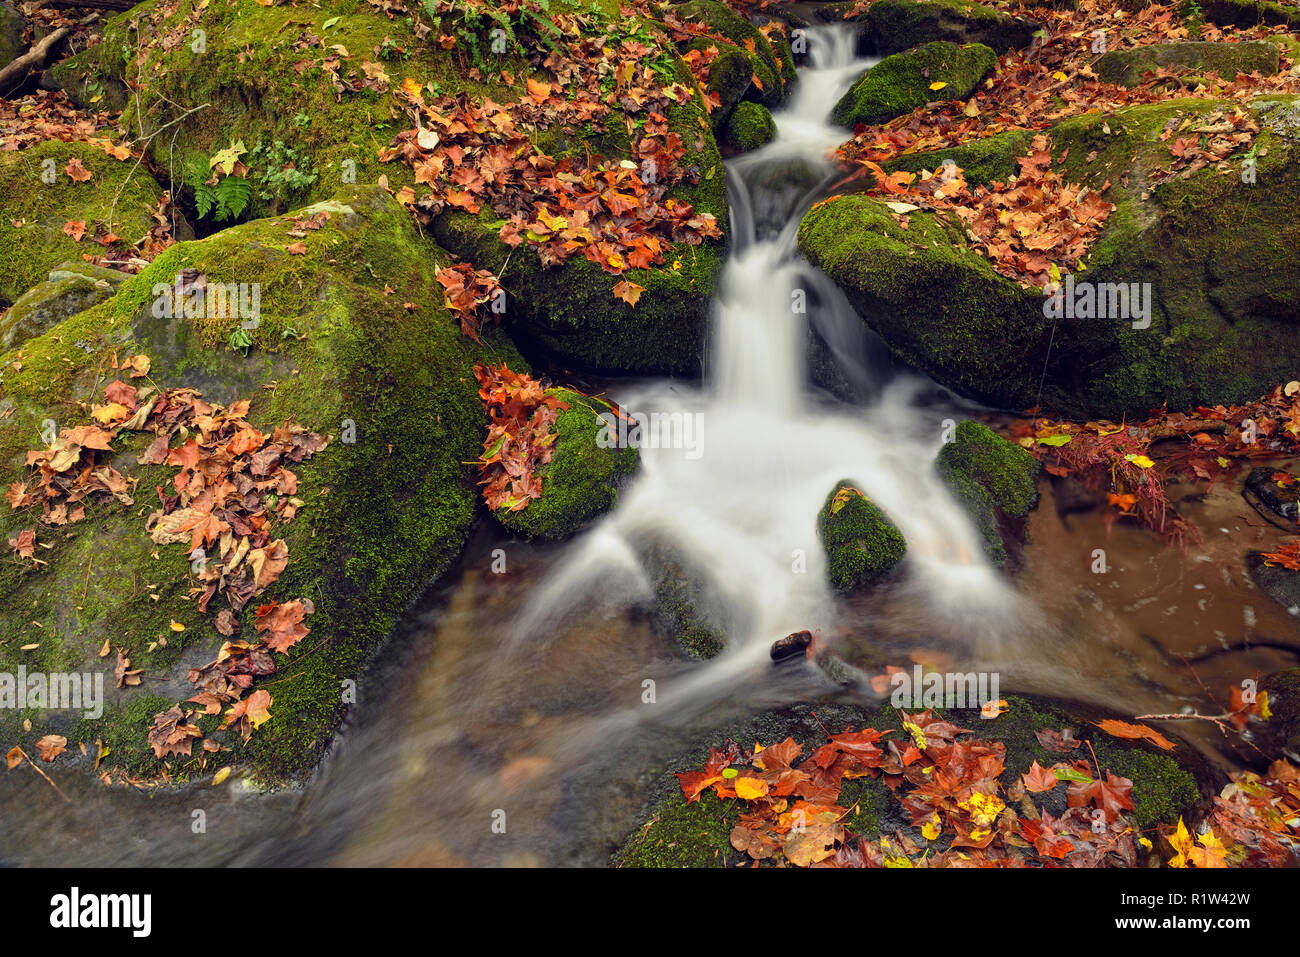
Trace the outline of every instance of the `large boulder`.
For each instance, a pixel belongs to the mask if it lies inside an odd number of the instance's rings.
[[[1200,41],[1186,41],[1154,44],[1110,51],[1099,57],[1092,67],[1097,77],[1106,82],[1132,87],[1141,84],[1146,73],[1164,68],[1176,72],[1213,73],[1230,82],[1239,73],[1258,73],[1266,76],[1276,74],[1280,67],[1280,54],[1278,44],[1260,40],[1235,43]]]
[[[741,102],[728,120],[724,133],[724,142],[738,152],[746,152],[762,146],[771,141],[776,133],[775,123],[770,112],[760,104],[748,102]]]
[[[103,150],[87,143],[48,140],[18,151],[0,152],[0,248],[16,251],[0,260],[0,305],[11,304],[63,262],[131,245],[146,237],[157,223],[152,214],[158,208],[164,192],[141,165],[112,158]],[[105,247],[94,240],[110,233],[121,238]]]
[[[907,113],[929,102],[967,98],[997,63],[997,53],[983,44],[960,45],[945,41],[934,41],[908,51],[888,56],[866,71],[834,107],[833,118],[836,123],[851,128],[858,124],[878,124]]]
[[[1178,135],[1215,135],[1238,104],[1210,99],[1173,100],[1072,118],[1047,131],[1050,151],[1066,181],[1089,187],[1117,206],[1089,251],[1082,269],[1065,283],[1090,283],[1098,298],[1127,287],[1148,296],[1149,314],[1100,317],[1082,311],[1052,318],[1043,291],[1006,279],[975,249],[961,224],[946,213],[911,212],[906,230],[883,202],[857,195],[839,197],[808,212],[800,228],[800,248],[842,288],[859,312],[900,357],[962,393],[1004,407],[1027,407],[1041,400],[1070,415],[1122,417],[1166,404],[1173,408],[1248,401],[1293,378],[1300,363],[1300,341],[1292,334],[1294,317],[1300,313],[1300,292],[1286,278],[1300,268],[1300,223],[1292,213],[1300,201],[1297,105],[1293,96],[1258,98],[1248,108],[1259,127],[1247,165],[1245,146],[1223,163],[1164,178]],[[1008,182],[1017,172],[1011,150],[986,149],[985,177]],[[934,170],[951,151],[929,153]]]
[[[961,44],[981,43],[1000,53],[1029,46],[1040,26],[1034,19],[1019,16],[970,0],[875,0],[860,17],[866,23],[866,41],[870,49],[880,55],[893,54],[931,41],[942,40]]]
[[[217,730],[218,717],[199,713],[190,718],[207,738],[231,752],[217,766],[238,761],[258,781],[272,783],[307,771],[320,758],[345,709],[346,689],[410,603],[455,559],[479,509],[473,468],[487,425],[473,369],[478,361],[521,365],[521,359],[498,329],[486,329],[481,344],[464,336],[435,290],[434,272],[449,260],[418,233],[408,213],[376,187],[353,187],[292,217],[259,220],[168,249],[113,297],[0,357],[0,467],[12,503],[0,505],[0,542],[35,532],[34,561],[14,554],[0,566],[0,671],[107,673],[105,712],[100,720],[40,709],[0,712],[0,735],[30,751],[43,733],[58,733],[89,746],[93,765],[97,740],[107,749],[98,768],[181,780],[203,771],[205,750],[159,760],[146,742],[152,716],[195,694],[186,672],[214,659],[233,623],[244,640],[257,640],[255,607],[272,601],[311,600],[310,633],[279,659],[269,717],[245,744],[238,733]],[[333,440],[293,470],[297,482],[263,518],[288,551],[280,577],[240,609],[219,592],[204,613],[195,599],[203,590],[189,545],[154,538],[145,521],[160,496],[173,496],[176,467],[138,463],[153,435],[123,430],[98,458],[121,473],[123,501],[87,500],[82,520],[25,505],[13,486],[33,488],[25,451],[43,447],[41,435],[100,423],[89,415],[118,377],[134,386],[198,388],[206,401],[228,405],[247,399],[246,422],[266,435],[288,421]],[[251,318],[231,308],[166,315],[179,276],[187,289],[239,282],[261,302]],[[145,681],[114,688],[114,655],[100,656],[105,646],[122,651]],[[213,617],[233,612],[219,634]],[[148,379],[128,377],[144,367]]]

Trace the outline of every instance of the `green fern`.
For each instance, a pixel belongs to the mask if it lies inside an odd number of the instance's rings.
[[[229,176],[221,178],[215,186],[204,183],[197,184],[194,188],[196,210],[200,219],[211,217],[214,221],[219,222],[236,219],[241,215],[247,206],[252,194],[252,186],[247,180],[237,177]]]

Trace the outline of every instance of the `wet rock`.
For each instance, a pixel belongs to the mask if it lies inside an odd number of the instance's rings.
[[[1222,79],[1230,80],[1240,73],[1257,73],[1267,76],[1277,73],[1280,67],[1279,47],[1273,42],[1260,40],[1235,43],[1200,41],[1185,41],[1154,44],[1106,52],[1095,61],[1093,68],[1098,77],[1105,82],[1131,87],[1141,84],[1146,73],[1163,68],[1178,71],[1218,74]]]
[[[960,44],[981,43],[1000,53],[1029,46],[1040,27],[1034,20],[1009,14],[989,6],[967,0],[876,0],[861,17],[866,23],[866,40],[870,49],[881,55],[893,54],[930,41],[942,40]]]
[[[943,445],[935,466],[957,500],[964,505],[984,539],[986,554],[999,567],[1007,562],[1010,544],[1017,550],[1024,540],[1024,519],[1038,502],[1036,480],[1042,465],[1029,452],[997,435],[980,423],[966,419],[957,425],[954,441]]]
[[[1300,762],[1300,668],[1290,668],[1267,676],[1260,684],[1260,690],[1268,693],[1269,709],[1272,715],[1267,724],[1287,755],[1293,761]]]
[[[1257,508],[1261,508],[1274,518],[1282,520],[1277,524],[1292,531],[1296,530],[1297,519],[1300,515],[1300,494],[1294,481],[1288,485],[1282,485],[1273,477],[1279,470],[1269,467],[1255,467],[1249,474],[1244,485],[1243,494],[1249,504]]]
[[[655,623],[660,632],[678,643],[688,656],[707,659],[719,655],[726,645],[726,632],[722,624],[721,598],[709,584],[708,579],[666,544],[657,543],[646,546],[645,553],[655,599]]]
[[[0,318],[0,351],[8,350],[33,337],[41,334],[60,322],[112,296],[127,275],[118,271],[81,262],[68,262],[51,272],[47,280],[34,286],[21,296]]]
[[[10,2],[0,3],[0,66],[5,65],[24,53],[25,49],[22,40],[25,25],[22,17]]]
[[[759,148],[772,140],[777,132],[771,113],[762,105],[749,102],[741,102],[736,108],[728,120],[724,133],[724,141],[738,152],[745,152]]]
[[[1250,27],[1259,24],[1273,25],[1284,24],[1293,29],[1300,28],[1300,9],[1270,0],[1201,0],[1200,6],[1204,19],[1221,26],[1233,26]]]
[[[790,658],[803,655],[813,640],[812,633],[806,629],[789,635],[774,642],[770,650],[772,661],[778,663]]]
[[[1074,280],[1089,283],[1096,296],[1116,296],[1103,313],[1048,318],[1043,292],[1002,277],[970,242],[962,223],[947,213],[912,212],[905,231],[882,202],[858,195],[842,196],[808,211],[799,230],[800,247],[836,284],[896,355],[959,393],[999,407],[1049,406],[1066,415],[1089,418],[1145,415],[1153,407],[1183,408],[1250,401],[1293,377],[1300,364],[1300,340],[1290,334],[1294,315],[1300,314],[1300,287],[1285,278],[1300,271],[1300,146],[1289,120],[1295,97],[1270,97],[1249,104],[1261,128],[1252,176],[1225,175],[1213,167],[1150,185],[1168,161],[1168,147],[1158,137],[1167,128],[1220,122],[1240,105],[1228,100],[1177,99],[1070,118],[1046,133],[1066,181],[1097,190],[1115,206]],[[1015,172],[1014,151],[990,151],[981,175],[1005,181]],[[1124,308],[1118,293],[1136,291],[1140,309]],[[934,151],[929,158],[935,169],[948,151]]]
[[[818,531],[821,542],[827,553],[829,576],[832,585],[838,590],[845,591],[883,579],[898,565],[906,551],[906,541],[899,530],[883,511],[849,480],[845,479],[838,483],[828,496],[818,516]]]
[[[889,56],[867,70],[836,105],[832,115],[835,122],[850,129],[859,124],[877,124],[907,113],[930,102],[966,98],[996,65],[997,54],[988,47],[977,43],[963,46],[943,41],[935,41],[905,52]]]
[[[536,471],[542,483],[542,494],[520,511],[498,510],[492,514],[508,532],[519,537],[555,540],[571,536],[615,505],[624,482],[636,469],[639,458],[636,448],[602,445],[602,435],[608,434],[600,413],[609,414],[609,408],[599,401],[568,389],[556,388],[549,391],[570,407],[558,413],[552,459]]]
[[[1260,589],[1292,615],[1300,617],[1300,571],[1291,570],[1280,565],[1268,564],[1260,552],[1249,552],[1246,557],[1246,565],[1251,578]]]

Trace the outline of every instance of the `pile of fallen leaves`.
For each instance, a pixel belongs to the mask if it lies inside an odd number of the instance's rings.
[[[541,382],[523,374],[515,373],[506,366],[475,365],[475,374],[480,386],[479,395],[490,418],[489,432],[483,444],[484,450],[477,464],[483,477],[480,481],[487,506],[494,510],[520,511],[542,494],[542,480],[535,472],[539,466],[550,461],[556,436],[554,427],[559,411],[570,407],[553,394],[548,394]]]
[[[452,266],[439,269],[435,277],[444,290],[444,304],[460,321],[462,334],[477,340],[484,320],[480,308],[495,300],[503,289],[497,277],[487,270],[476,270],[469,263],[461,263]],[[489,311],[487,316],[499,320],[500,312]]]
[[[688,101],[695,91],[677,82],[662,82],[652,63],[663,52],[639,34],[635,18],[599,32],[589,16],[558,15],[550,19],[563,39],[562,48],[532,52],[531,64],[543,78],[527,77],[517,102],[502,104],[485,97],[477,100],[465,94],[426,98],[426,89],[410,79],[399,92],[420,114],[420,125],[399,134],[378,156],[383,163],[399,159],[413,167],[416,184],[430,190],[418,199],[413,189],[400,190],[397,197],[427,221],[451,206],[476,214],[484,203],[506,221],[500,238],[509,245],[532,244],[545,266],[559,264],[578,252],[613,275],[663,262],[664,245],[679,242],[692,245],[721,234],[714,217],[668,197],[670,186],[699,180],[700,171],[680,166],[687,147],[678,133],[669,130],[666,113],[672,105]],[[587,126],[600,133],[613,113],[621,113],[632,141],[632,160],[614,161],[595,156],[554,158],[535,149],[528,134],[558,126],[572,131]],[[513,87],[518,81],[505,71],[501,77]]]
[[[1244,464],[1300,454],[1300,382],[1290,382],[1254,402],[1239,406],[1198,407],[1189,414],[1158,410],[1142,422],[1131,424],[1100,420],[1080,424],[1041,417],[1018,420],[1010,425],[1010,436],[1042,461],[1050,475],[1073,477],[1098,494],[1106,494],[1113,516],[1130,516],[1180,544],[1198,538],[1196,529],[1179,516],[1168,495],[1168,484],[1179,481],[1210,484]]]
[[[722,799],[743,801],[743,812],[731,833],[731,845],[752,858],[805,866],[860,867],[1011,867],[1034,866],[1135,866],[1140,844],[1150,850],[1151,842],[1140,836],[1124,812],[1134,810],[1131,781],[1081,759],[1063,760],[1046,769],[1036,762],[1005,791],[1000,783],[1007,751],[1003,742],[960,737],[970,733],[928,710],[918,714],[900,713],[904,738],[871,728],[834,735],[800,761],[803,747],[792,738],[767,748],[758,744],[749,752],[730,740],[722,750],[713,749],[703,770],[676,774],[689,804],[710,788]],[[844,781],[864,777],[880,778],[897,795],[912,824],[876,841],[853,833],[845,824],[854,810],[838,803]],[[1039,742],[1050,751],[1068,754],[1084,743],[1068,729],[1038,731]],[[1066,810],[1057,817],[1033,803],[1029,795],[1052,792],[1066,784]]]
[[[1230,781],[1214,799],[1213,809],[1194,840],[1181,818],[1175,828],[1164,827],[1160,830],[1178,854],[1168,862],[1172,867],[1284,867],[1292,865],[1300,848],[1300,770],[1284,758],[1271,764],[1263,775],[1248,771],[1233,773]]]

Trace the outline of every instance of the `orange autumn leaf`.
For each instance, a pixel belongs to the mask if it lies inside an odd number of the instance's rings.
[[[1112,719],[1109,719],[1094,723],[1098,728],[1115,737],[1132,740],[1146,740],[1164,750],[1171,750],[1175,749],[1175,744],[1153,729],[1144,725],[1128,723]]]
[[[624,280],[616,284],[613,288],[613,293],[615,297],[629,304],[630,306],[635,307],[646,287]]]

